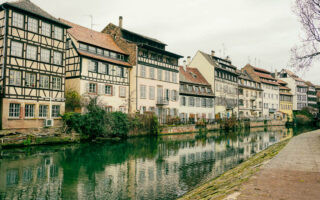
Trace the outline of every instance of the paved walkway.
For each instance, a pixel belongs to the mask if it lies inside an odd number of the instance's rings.
[[[255,200],[314,200],[320,200],[320,130],[317,130],[300,135],[293,138],[291,140],[285,148],[273,159],[267,164],[254,176],[250,178],[248,182],[241,186],[240,191],[231,195],[227,199],[248,200],[246,199]]]

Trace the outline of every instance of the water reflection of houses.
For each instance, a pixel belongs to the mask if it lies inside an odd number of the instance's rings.
[[[38,157],[34,156],[34,157],[25,158],[21,158],[16,160],[0,160],[0,199],[31,199],[29,198],[37,199],[57,197],[61,194],[61,186],[63,178],[63,172],[54,164],[54,160],[52,156],[44,157]]]
[[[127,199],[154,199],[155,197],[173,199],[201,182],[219,175],[243,161],[253,154],[258,152],[275,143],[280,141],[288,136],[287,130],[283,128],[275,131],[271,130],[267,132],[262,128],[260,133],[248,134],[241,134],[235,137],[224,137],[216,133],[209,136],[205,139],[194,140],[187,134],[185,141],[183,136],[174,137],[174,136],[163,137],[161,142],[159,143],[156,158],[149,159],[139,158],[132,158],[120,164],[106,166],[103,172],[95,173],[95,188],[93,194],[91,188],[85,188],[89,184],[79,181],[79,190],[87,194],[77,194],[88,198]]]
[[[112,145],[103,145],[97,146],[89,145],[69,146],[62,150],[59,146],[59,151],[51,150],[44,153],[33,152],[29,155],[25,154],[17,159],[14,153],[11,157],[4,155],[0,162],[0,199],[14,199],[21,195],[23,199],[51,198],[80,199],[174,199],[202,182],[217,176],[245,160],[254,153],[261,151],[270,145],[292,136],[292,132],[287,132],[287,129],[279,128],[268,130],[261,128],[254,129],[254,133],[236,133],[232,134],[208,133],[206,137],[201,137],[197,134],[178,135],[166,136],[148,141],[147,137]]]

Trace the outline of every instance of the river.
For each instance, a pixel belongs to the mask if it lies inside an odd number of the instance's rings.
[[[295,130],[282,127],[273,127],[269,129],[258,128],[236,133],[212,132],[203,137],[196,134],[173,135],[154,137],[134,138],[119,142],[110,142],[99,144],[92,143],[65,145],[32,147],[1,150],[0,155],[0,199],[106,199],[110,200],[117,199],[175,199],[197,186],[229,170],[258,152],[263,150],[269,146],[290,137],[308,130]]]

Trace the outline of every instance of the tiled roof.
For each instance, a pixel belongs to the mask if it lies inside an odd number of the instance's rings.
[[[157,39],[153,38],[143,35],[139,34],[140,33],[133,32],[123,28],[122,28],[119,30],[127,32],[131,34],[133,34],[146,39],[148,40],[152,40],[151,41],[165,45],[166,45],[166,44]]]
[[[294,95],[290,92],[281,92],[278,94],[285,95],[292,96]]]
[[[210,85],[206,79],[203,76],[197,68],[194,68],[186,67],[186,71],[184,70],[182,66],[179,67],[180,81],[203,85]]]
[[[251,66],[253,67],[255,71],[260,71],[261,72],[270,74],[270,72],[266,70],[261,68]]]
[[[73,23],[63,19],[60,19],[60,21],[71,26],[73,28],[69,29],[68,28],[68,33],[78,41],[93,45],[116,52],[128,55],[119,47],[117,45],[111,36],[107,34],[95,31],[90,29]]]
[[[42,17],[59,24],[69,27],[69,26],[64,23],[60,21],[56,18],[51,15],[36,5],[29,0],[18,0],[20,1],[8,2],[7,2],[2,5],[7,6],[8,6],[25,11],[31,13],[40,17]]]
[[[268,80],[261,79],[261,82],[268,84],[279,86],[279,83],[271,81],[266,81]]]
[[[255,72],[259,77],[268,79],[273,80],[277,80],[274,78],[269,74],[262,73],[256,72]]]
[[[282,84],[286,84],[288,83],[280,79],[277,79],[278,83]]]
[[[288,75],[297,81],[305,82],[304,81],[304,80],[300,78],[295,74],[291,71],[287,69],[284,69]]]
[[[94,54],[84,51],[78,49],[78,52],[80,55],[92,58],[105,61],[110,62],[112,63],[121,65],[131,67],[131,65],[127,62],[113,59],[102,56],[95,54]]]
[[[285,86],[280,86],[279,89],[290,90],[291,90],[291,89]]]

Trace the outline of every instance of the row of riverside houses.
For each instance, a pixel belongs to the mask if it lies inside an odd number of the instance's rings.
[[[100,32],[95,31],[62,19],[55,18],[28,0],[3,3],[0,8],[0,78],[1,94],[0,103],[1,129],[42,127],[53,125],[57,126],[61,125],[61,116],[65,111],[65,91],[74,90],[87,100],[91,97],[98,96],[99,104],[109,112],[118,111],[126,113],[147,112],[154,112],[159,118],[162,123],[166,123],[171,119],[194,122],[200,119],[212,120],[234,116],[240,118],[275,118],[292,117],[292,111],[301,109],[308,106],[316,107],[317,99],[320,95],[320,87],[304,81],[288,70],[272,73],[268,71],[248,64],[239,70],[232,63],[229,57],[225,58],[218,57],[213,51],[209,54],[199,51],[191,60],[189,56],[182,66],[178,65],[181,56],[166,50],[166,44],[156,39],[133,32],[123,28],[123,18],[119,17],[119,25],[109,24]],[[86,112],[85,107],[76,112]]]

